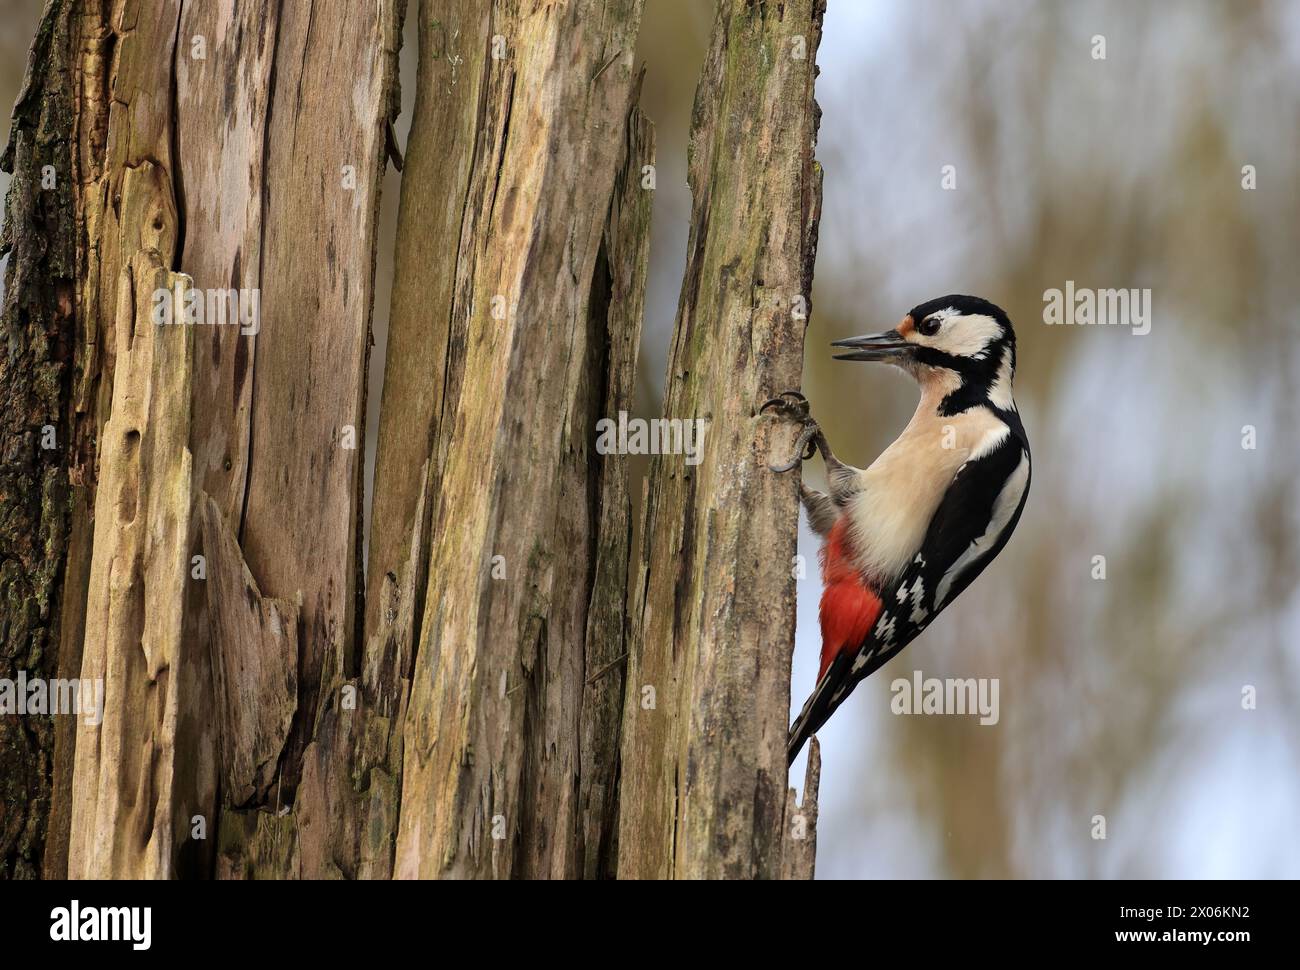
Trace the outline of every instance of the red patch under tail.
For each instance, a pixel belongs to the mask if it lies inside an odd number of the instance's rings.
[[[878,595],[867,585],[852,558],[847,536],[848,520],[842,516],[831,529],[821,553],[824,590],[820,603],[820,622],[822,634],[822,647],[818,683],[838,654],[856,651],[869,634],[882,609],[882,603]]]

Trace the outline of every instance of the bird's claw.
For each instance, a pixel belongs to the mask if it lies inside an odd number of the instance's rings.
[[[788,462],[778,465],[769,465],[769,469],[775,473],[787,472],[799,466],[802,462],[811,458],[817,452],[817,439],[820,435],[821,431],[815,420],[811,417],[807,398],[799,391],[787,390],[768,400],[760,408],[760,414],[771,408],[784,416],[797,417],[804,425],[795,444],[794,456]]]
[[[759,409],[760,414],[771,408],[784,413],[795,413],[804,416],[808,416],[808,404],[807,399],[801,392],[793,390],[787,390],[764,402]]]

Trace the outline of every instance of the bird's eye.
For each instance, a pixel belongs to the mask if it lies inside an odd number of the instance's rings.
[[[933,336],[940,330],[941,323],[938,319],[931,317],[922,320],[918,326],[919,333],[925,336]]]

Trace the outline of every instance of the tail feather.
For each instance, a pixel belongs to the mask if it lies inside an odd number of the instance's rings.
[[[829,718],[842,698],[835,699],[837,689],[850,682],[851,674],[850,670],[854,657],[853,653],[841,653],[833,660],[820,679],[814,691],[806,701],[803,708],[790,729],[787,746],[787,765],[792,764],[805,743]]]

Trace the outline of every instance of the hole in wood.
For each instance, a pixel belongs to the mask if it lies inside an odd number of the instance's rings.
[[[126,472],[117,503],[119,523],[131,524],[136,516],[138,503],[140,434],[138,430],[131,430],[125,436],[124,443]]]

